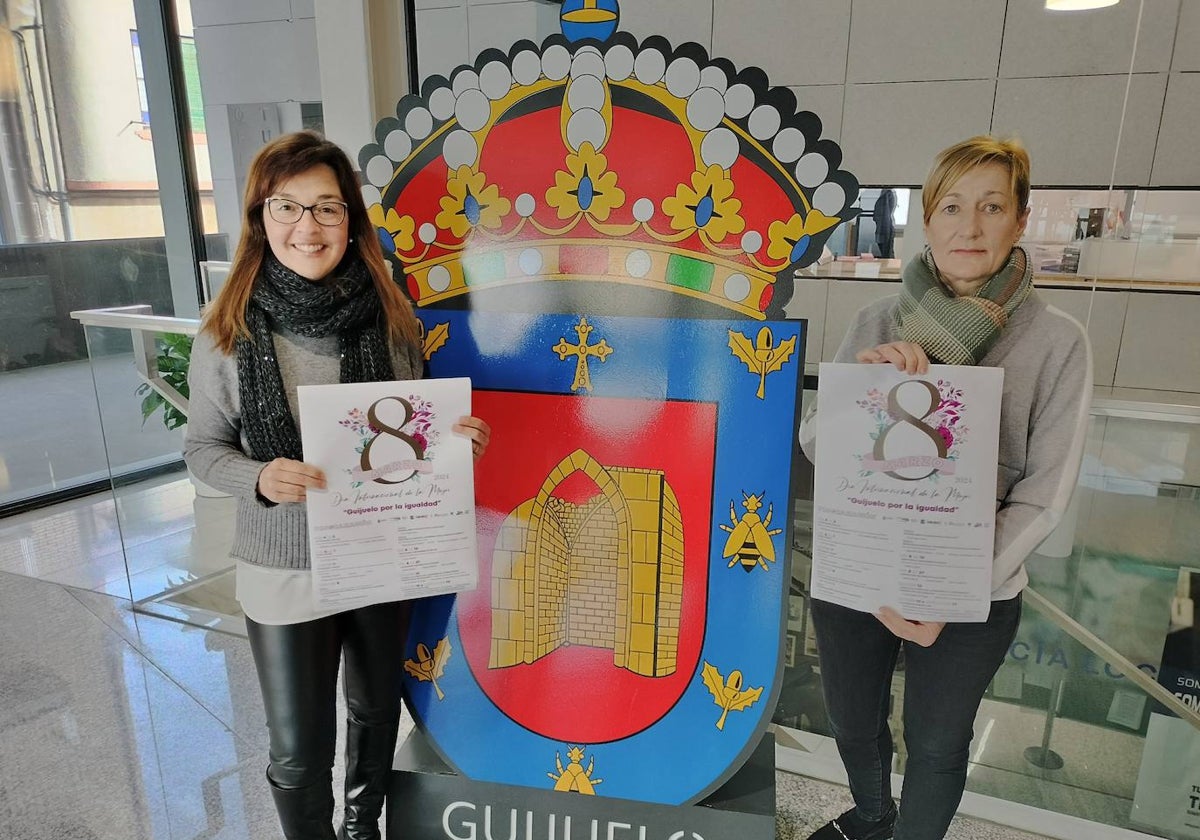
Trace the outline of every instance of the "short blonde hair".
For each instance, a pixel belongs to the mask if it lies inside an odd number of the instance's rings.
[[[1011,178],[1011,193],[1017,203],[1017,216],[1023,214],[1028,207],[1030,191],[1030,160],[1028,152],[1020,141],[1014,138],[1001,139],[990,135],[978,135],[947,148],[938,154],[923,186],[922,198],[924,221],[928,223],[939,202],[960,178],[975,167],[991,163],[999,163],[1009,171]]]

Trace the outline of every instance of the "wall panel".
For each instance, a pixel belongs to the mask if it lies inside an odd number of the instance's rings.
[[[641,39],[654,35],[666,36],[674,46],[686,42],[697,42],[711,52],[713,40],[713,0],[638,0],[634,2],[623,2],[620,8],[620,29],[632,33]]]
[[[953,142],[989,129],[995,81],[987,80],[847,85],[842,132],[845,165],[865,184],[920,185],[936,152]]]
[[[1070,12],[1048,12],[1042,0],[1008,0],[1000,70],[1001,77],[1010,78],[1128,73],[1138,29],[1139,0],[1095,10]],[[1137,54],[1134,72],[1162,72],[1168,70],[1180,0],[1144,0],[1140,34],[1136,38]]]
[[[1200,186],[1200,156],[1197,149],[1197,129],[1200,125],[1200,73],[1175,73],[1170,75],[1154,159],[1151,184],[1157,186]]]
[[[850,24],[851,0],[828,0],[824,2],[798,2],[791,0],[715,0],[713,44],[716,54],[728,58],[740,67],[748,65],[763,67],[774,85],[844,84]]]
[[[1031,149],[1034,183],[1049,185],[1108,185],[1112,174],[1127,80],[1126,75],[999,80],[992,129],[996,134],[1016,134]],[[1133,77],[1116,176],[1116,184],[1148,184],[1167,74],[1140,74]]]
[[[849,43],[848,82],[890,82],[995,78],[1004,28],[1005,4],[993,0],[912,0],[900,4],[892,0],[854,0]],[[949,37],[930,37],[934,33],[949,33]]]

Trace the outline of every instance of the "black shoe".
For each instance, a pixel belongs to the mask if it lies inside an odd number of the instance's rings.
[[[894,829],[897,813],[894,806],[889,815],[878,821],[868,823],[856,814],[857,809],[853,808],[823,826],[810,836],[807,840],[888,840],[893,837]]]
[[[394,723],[377,726],[367,726],[348,719],[347,724],[344,822],[338,834],[338,840],[380,840],[381,833],[379,824],[385,801],[385,796],[395,750],[397,728]]]
[[[334,840],[335,836],[332,825],[334,808],[331,780],[328,775],[317,783],[303,788],[282,788],[273,781],[268,773],[268,781],[284,836],[289,840]]]

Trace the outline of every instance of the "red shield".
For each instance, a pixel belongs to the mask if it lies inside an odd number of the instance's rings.
[[[711,518],[716,407],[709,403],[598,398],[528,393],[475,392],[473,412],[488,418],[495,439],[506,443],[480,462],[477,480],[480,581],[492,581],[494,551],[504,523],[514,511],[545,492],[566,505],[578,507],[603,496],[603,489],[584,469],[560,468],[562,461],[580,450],[600,468],[637,468],[653,464],[677,499],[686,540],[678,649],[673,673],[649,679],[615,663],[614,650],[579,628],[575,638],[533,662],[498,668],[490,661],[496,591],[486,585],[459,596],[457,609],[465,653],[475,679],[498,708],[519,725],[554,740],[599,743],[623,739],[652,725],[674,705],[694,675],[704,635],[709,522]],[[579,580],[579,589],[586,592],[586,608],[620,613],[615,577],[608,586],[603,580]],[[638,605],[630,602],[625,609],[636,612]]]

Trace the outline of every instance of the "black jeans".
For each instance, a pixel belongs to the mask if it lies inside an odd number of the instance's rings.
[[[974,720],[984,692],[1015,636],[1021,613],[1021,596],[1012,599],[993,602],[987,622],[947,624],[932,647],[905,644],[904,734],[908,755],[895,840],[942,840],[964,792]],[[892,806],[890,778],[893,743],[888,721],[890,688],[901,641],[871,614],[814,599],[810,606],[818,644],[824,696],[832,728],[859,815],[868,821],[883,818]]]
[[[352,610],[308,622],[288,625],[266,625],[245,619],[265,706],[270,742],[270,763],[267,771],[286,837],[330,837],[333,806],[331,784],[336,736],[336,686],[340,660],[345,659],[344,690],[348,711],[345,836],[378,837],[378,824],[393,756],[401,708],[404,639],[408,618],[408,604],[389,603]]]

